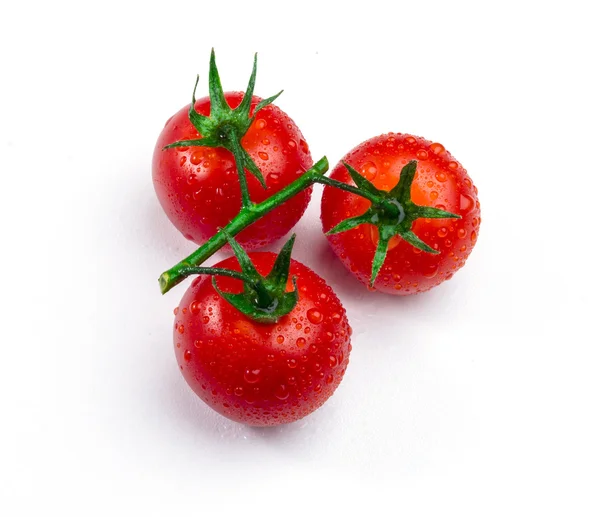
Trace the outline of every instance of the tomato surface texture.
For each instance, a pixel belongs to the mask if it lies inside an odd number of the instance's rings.
[[[411,200],[418,205],[435,207],[460,215],[462,219],[416,219],[411,229],[423,241],[440,253],[436,255],[419,250],[398,236],[392,237],[388,245],[387,256],[373,286],[376,290],[391,294],[406,295],[426,291],[451,278],[465,263],[477,240],[480,222],[480,206],[476,188],[463,167],[442,145],[411,135],[390,133],[367,140],[348,153],[331,173],[331,178],[350,184],[354,184],[342,162],[348,163],[380,190],[390,191],[398,182],[401,170],[411,160],[418,160],[417,172],[411,188]],[[362,224],[353,229],[327,236],[334,251],[344,264],[362,283],[369,285],[373,260],[378,240],[377,228],[371,224]],[[321,215],[323,230],[326,232],[345,219],[363,214],[372,202],[351,193],[326,185],[322,198]]]
[[[297,277],[299,300],[293,311],[273,324],[257,323],[245,316],[216,293],[209,277],[198,277],[184,295],[180,304],[175,310],[174,341],[176,358],[184,378],[197,395],[212,408],[230,419],[254,426],[271,426],[295,421],[316,410],[332,395],[342,379],[348,364],[351,332],[344,309],[337,297],[321,277],[299,262],[292,260],[287,290],[292,290],[291,276]],[[272,268],[276,255],[269,252],[256,252],[248,254],[261,275],[266,275]],[[242,281],[219,276],[217,283],[220,289],[227,292],[242,292]],[[233,256],[214,266],[239,271],[239,264]]]
[[[201,136],[190,122],[188,115],[189,104],[168,120],[157,141],[153,157],[153,182],[160,204],[171,221],[184,236],[200,245],[234,218],[241,209],[241,192],[235,162],[231,152],[222,148],[192,147],[174,148],[163,150],[164,146],[181,140],[196,139]],[[263,174],[268,189],[263,188],[255,177],[246,173],[251,201],[261,202],[295,180],[313,164],[308,146],[299,129],[290,117],[273,104],[261,109],[241,143]],[[309,187],[240,233],[236,238],[247,249],[254,249],[270,243],[281,237],[293,227],[303,214],[310,199],[311,191]],[[210,112],[210,99],[206,97],[196,101],[195,108],[198,113],[208,116]],[[242,93],[230,92],[225,94],[226,102],[233,108],[237,107],[243,97]],[[253,97],[251,113],[261,98]]]

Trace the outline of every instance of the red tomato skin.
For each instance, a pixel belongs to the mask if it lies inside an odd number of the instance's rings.
[[[176,359],[184,378],[196,394],[212,408],[229,419],[252,426],[271,426],[292,422],[304,417],[318,408],[331,396],[341,381],[347,367],[351,345],[350,341],[351,329],[340,301],[323,279],[301,263],[291,260],[290,278],[296,275],[300,301],[293,310],[275,324],[263,324],[252,321],[220,297],[214,289],[209,277],[198,277],[185,293],[179,306],[175,310],[174,339]],[[274,264],[275,254],[268,252],[254,252],[249,254],[259,273],[266,275]],[[241,281],[220,276],[217,281],[221,289],[230,292],[242,292]],[[218,267],[240,270],[236,258],[230,258],[219,263]],[[293,287],[289,280],[288,291]]]
[[[386,258],[374,285],[374,290],[395,295],[408,295],[426,291],[451,278],[465,263],[477,240],[481,218],[477,190],[466,171],[442,145],[409,134],[389,133],[365,141],[349,152],[332,171],[331,177],[349,184],[354,184],[341,161],[348,163],[380,189],[389,191],[397,183],[402,167],[412,159],[418,160],[417,174],[411,188],[411,198],[416,204],[437,207],[459,215],[462,219],[418,219],[411,229],[422,240],[441,253],[436,255],[420,251],[396,236],[390,242]],[[369,286],[372,264],[378,238],[377,230],[373,225],[365,224],[345,232],[327,236],[330,245],[345,266],[364,284]],[[326,186],[323,193],[321,208],[321,218],[324,233],[328,231],[344,219],[364,213],[370,205],[369,201],[348,192]]]
[[[222,148],[187,147],[163,150],[164,146],[180,140],[195,139],[201,137],[188,119],[189,105],[183,108],[167,121],[159,137],[154,151],[152,168],[154,187],[160,203],[166,214],[177,229],[188,239],[201,245],[234,218],[241,209],[241,193],[234,159],[232,153]],[[242,144],[262,172],[267,185],[266,191],[251,174],[247,173],[249,191],[252,202],[261,202],[294,181],[313,165],[308,146],[299,129],[290,117],[273,104],[262,109],[242,140]],[[298,221],[304,212],[310,199],[312,189],[308,188],[271,212],[240,233],[236,238],[247,249],[255,249],[273,242],[287,233]],[[195,106],[198,113],[208,116],[210,112],[210,98],[197,99]],[[243,96],[242,92],[227,92],[224,97],[232,108],[238,106]],[[253,97],[251,114],[261,98]]]

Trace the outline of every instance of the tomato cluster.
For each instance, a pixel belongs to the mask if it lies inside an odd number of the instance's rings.
[[[291,258],[294,236],[283,247],[280,252],[246,252],[271,243],[286,234],[304,214],[314,182],[325,184],[320,208],[323,231],[339,259],[367,288],[398,296],[424,292],[451,278],[464,264],[476,243],[481,219],[476,187],[463,167],[442,145],[410,134],[390,133],[369,139],[351,150],[326,177],[326,157],[313,164],[307,143],[292,118],[272,104],[277,95],[263,100],[253,95],[256,72],[256,58],[246,93],[223,92],[212,52],[210,64],[208,98],[195,99],[168,120],[156,144],[153,161],[153,184],[165,213],[181,233],[201,246],[194,253],[161,275],[160,283],[163,294],[190,275],[197,275],[175,310],[174,341],[176,358],[185,380],[202,400],[225,417],[254,426],[269,426],[295,421],[317,409],[334,393],[348,366],[351,330],[343,305],[326,282],[307,267]],[[201,264],[224,245],[229,245],[235,255],[210,268]]]

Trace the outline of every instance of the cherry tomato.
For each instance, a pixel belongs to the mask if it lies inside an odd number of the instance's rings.
[[[231,152],[223,148],[194,147],[162,149],[167,145],[180,140],[198,139],[200,135],[188,119],[189,104],[168,120],[158,139],[153,156],[153,182],[160,203],[170,220],[185,237],[199,244],[205,242],[237,215],[241,208],[241,192],[234,159]],[[246,173],[251,200],[255,202],[263,201],[295,180],[313,164],[308,146],[299,129],[290,117],[273,104],[260,110],[241,143],[263,174],[268,189],[263,188],[253,175]],[[270,243],[285,235],[297,222],[304,212],[310,199],[311,189],[306,189],[240,233],[236,239],[247,249],[254,249]],[[206,97],[196,101],[195,107],[197,112],[208,117],[210,113],[210,99]],[[225,99],[232,109],[240,104],[243,93],[225,93]],[[251,114],[260,98],[253,96]]]
[[[174,341],[176,358],[184,378],[197,395],[216,411],[233,420],[254,426],[270,426],[295,421],[318,409],[333,393],[341,381],[348,364],[351,332],[344,309],[337,297],[323,279],[301,263],[291,260],[288,290],[293,290],[291,277],[296,276],[299,295],[299,301],[292,311],[274,324],[258,323],[248,318],[217,294],[209,277],[198,277],[184,295],[179,307],[175,309]],[[255,252],[248,254],[261,275],[267,275],[273,266],[276,255],[269,252]],[[242,292],[242,281],[219,276],[216,283],[223,292]],[[214,266],[239,271],[239,263],[232,257]]]
[[[397,235],[389,240],[387,255],[373,286],[376,290],[391,294],[406,295],[426,291],[451,278],[465,263],[477,240],[480,222],[480,207],[476,188],[463,167],[442,145],[411,135],[390,133],[367,140],[348,153],[332,171],[331,178],[353,185],[349,174],[342,162],[349,164],[378,189],[389,192],[398,182],[402,168],[413,159],[418,161],[416,174],[410,192],[412,202],[418,205],[433,207],[460,215],[461,219],[417,219],[412,226],[413,233],[440,254],[434,254],[418,249]],[[327,236],[334,251],[344,264],[362,283],[369,285],[373,260],[379,237],[377,228],[372,224],[362,224],[350,230]],[[346,219],[363,214],[372,204],[366,198],[326,185],[322,198],[321,215],[323,230],[327,232]]]

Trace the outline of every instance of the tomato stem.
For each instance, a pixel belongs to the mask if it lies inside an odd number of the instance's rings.
[[[226,226],[186,258],[162,274],[159,278],[160,291],[164,294],[181,282],[188,276],[195,273],[190,269],[199,266],[227,243],[227,237],[236,235],[263,216],[311,185],[322,180],[329,167],[327,158],[323,157],[318,161],[299,178],[272,196],[260,203],[243,207],[238,215],[231,220]]]
[[[244,153],[240,142],[234,134],[230,139],[230,149],[234,157],[239,179],[242,201],[242,207],[245,208],[252,206],[253,204],[250,198],[246,175],[244,168]]]

